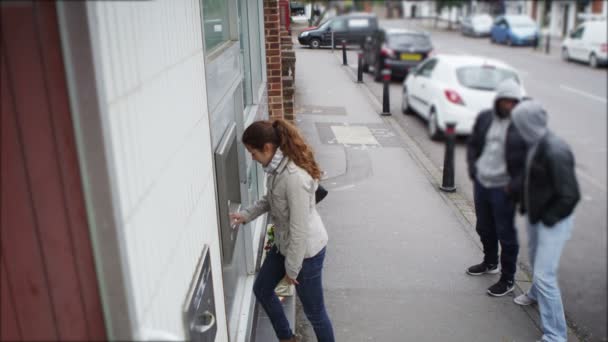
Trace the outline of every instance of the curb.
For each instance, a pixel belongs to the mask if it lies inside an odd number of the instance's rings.
[[[429,157],[425,154],[417,143],[409,135],[392,116],[383,116],[378,114],[384,122],[392,128],[397,133],[404,143],[406,151],[418,165],[425,175],[429,182],[447,205],[461,224],[462,228],[469,237],[478,248],[483,251],[483,247],[478,238],[475,227],[476,223],[476,217],[474,208],[468,200],[461,195],[458,191],[451,193],[442,192],[439,188],[442,181],[442,173],[440,169],[433,164]],[[518,261],[515,277],[515,296],[525,293],[529,288],[531,284],[532,274],[530,268],[526,265]],[[573,342],[587,342],[586,333],[579,328],[577,324],[570,319],[566,313],[566,318],[569,329],[568,339]],[[542,332],[539,312],[536,305],[531,306],[521,306],[522,309],[534,323],[539,331]],[[370,100],[377,112],[381,113],[382,105],[369,88],[366,82],[356,84]],[[357,78],[356,72],[349,67],[344,68],[345,72],[352,81],[356,83]],[[341,63],[341,56],[331,53],[337,58],[340,67],[344,67]]]

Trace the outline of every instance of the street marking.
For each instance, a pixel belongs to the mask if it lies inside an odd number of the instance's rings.
[[[607,103],[608,103],[608,100],[605,98],[588,93],[580,90],[563,85],[560,85],[560,88],[564,90],[579,94],[580,95],[593,99],[600,102]]]
[[[331,128],[338,142],[338,143],[346,145],[379,145],[378,141],[375,138],[369,129],[369,128],[362,126],[331,126]]]

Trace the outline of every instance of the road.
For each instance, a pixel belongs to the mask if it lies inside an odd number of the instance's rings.
[[[560,269],[560,283],[568,318],[577,325],[579,332],[590,341],[608,341],[607,324],[607,201],[607,110],[608,74],[606,69],[591,69],[587,65],[563,62],[555,52],[559,47],[552,47],[554,53],[547,55],[531,48],[499,46],[491,44],[488,39],[463,37],[457,32],[425,29],[430,32],[436,53],[447,53],[480,55],[503,60],[519,70],[528,95],[540,101],[549,112],[549,127],[570,144],[577,158],[577,173],[583,198],[576,212],[576,222],[572,237],[566,247],[562,257]],[[425,121],[416,116],[409,116],[401,114],[401,81],[393,81],[390,87],[391,112],[401,125],[435,164],[440,169],[443,164],[443,144],[428,139]],[[456,151],[456,183],[458,190],[472,203],[472,185],[466,174],[465,139],[459,139]],[[518,217],[519,236],[522,246],[519,260],[528,264],[527,239],[522,218]],[[381,22],[382,27],[421,28],[415,24],[401,20],[386,20]],[[380,101],[383,87],[371,79],[370,75],[364,75],[364,81]],[[349,66],[356,69],[356,50],[350,50],[348,54]]]

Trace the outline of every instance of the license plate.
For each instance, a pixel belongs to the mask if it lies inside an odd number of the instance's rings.
[[[420,61],[422,56],[419,54],[410,54],[405,53],[401,54],[401,60],[412,61]]]

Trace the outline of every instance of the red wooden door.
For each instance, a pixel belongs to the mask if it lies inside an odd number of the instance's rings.
[[[19,2],[0,2],[1,18],[1,188],[0,321],[0,339],[5,340],[104,340],[106,336],[83,195],[70,110],[55,7],[53,2]]]

